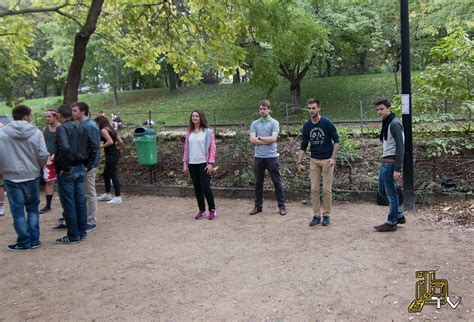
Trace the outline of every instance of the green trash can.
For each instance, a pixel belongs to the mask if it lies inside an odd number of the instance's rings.
[[[156,133],[154,130],[144,127],[138,127],[134,132],[134,139],[138,160],[139,165],[153,165],[157,164],[157,148]]]

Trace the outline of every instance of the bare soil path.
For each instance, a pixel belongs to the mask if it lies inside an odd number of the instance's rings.
[[[438,222],[427,210],[409,214],[407,224],[390,233],[376,233],[371,226],[385,221],[387,208],[369,204],[335,203],[331,226],[308,227],[311,211],[309,207],[296,202],[288,203],[288,216],[278,216],[275,200],[267,200],[264,212],[254,216],[246,215],[253,205],[250,200],[218,199],[218,219],[194,221],[195,199],[170,198],[150,196],[125,196],[123,205],[100,204],[98,230],[89,234],[87,241],[74,245],[55,245],[54,240],[64,234],[50,231],[60,213],[58,200],[53,201],[54,211],[41,216],[42,248],[22,253],[11,253],[6,250],[6,245],[15,241],[10,215],[0,218],[0,321],[29,320],[55,321],[64,320],[297,320],[426,320],[474,320],[474,255],[473,228]],[[415,270],[436,270],[437,278],[449,280],[449,295],[455,299],[462,295],[462,303],[455,311],[447,305],[438,310],[430,304],[419,314],[408,313],[406,309],[415,296]]]

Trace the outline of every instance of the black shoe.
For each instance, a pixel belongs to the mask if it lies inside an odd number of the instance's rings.
[[[252,211],[249,212],[249,215],[254,215],[260,212],[262,212],[262,208],[254,207]]]
[[[40,247],[41,245],[41,241],[40,241],[36,244],[31,246],[31,249],[36,249]]]
[[[51,209],[51,208],[45,206],[45,207],[39,210],[39,213],[42,214],[46,213],[52,210]]]
[[[380,232],[397,231],[397,225],[392,225],[385,223],[383,224],[378,226],[374,226],[374,230],[375,229],[379,232]]]
[[[16,252],[27,251],[31,249],[29,248],[27,248],[18,246],[18,244],[14,244],[12,245],[8,245],[7,248],[8,251]]]
[[[64,236],[64,237],[56,239],[56,244],[70,244],[79,243],[80,241],[80,239],[76,240],[73,240],[68,237],[69,236]]]
[[[398,218],[398,224],[405,224],[406,222],[406,217],[404,216],[400,218]]]
[[[286,209],[284,207],[280,207],[279,209],[279,213],[281,216],[285,216],[286,214]]]
[[[58,230],[67,229],[67,226],[62,222],[56,226],[52,227],[51,230]]]

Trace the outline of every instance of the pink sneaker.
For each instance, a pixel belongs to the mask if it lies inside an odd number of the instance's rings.
[[[205,211],[199,211],[195,217],[195,219],[203,219],[205,216]]]
[[[216,216],[216,211],[215,209],[211,209],[209,212],[208,220],[209,218],[209,220],[213,220]]]

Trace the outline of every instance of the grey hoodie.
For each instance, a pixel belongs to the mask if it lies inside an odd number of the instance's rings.
[[[34,179],[40,176],[40,171],[42,167],[46,162],[48,157],[48,153],[43,135],[39,129],[32,126],[28,121],[13,121],[0,129],[0,174],[7,180],[19,180]]]

